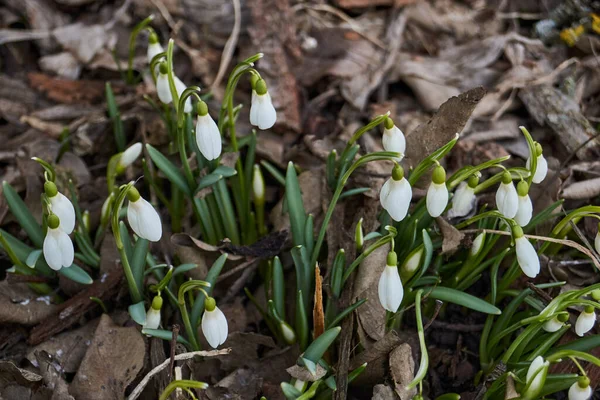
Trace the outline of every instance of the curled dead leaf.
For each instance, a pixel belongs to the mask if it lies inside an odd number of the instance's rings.
[[[572,200],[579,200],[590,199],[600,195],[600,177],[592,179],[576,182],[564,188],[561,193],[561,198]]]

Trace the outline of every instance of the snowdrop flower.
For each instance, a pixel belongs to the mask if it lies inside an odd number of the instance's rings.
[[[529,188],[528,184],[524,181],[520,181],[517,186],[518,202],[518,209],[516,214],[514,217],[515,222],[522,227],[526,226],[531,220],[533,211],[533,207],[531,199],[528,194]]]
[[[153,58],[157,55],[164,52],[164,50],[159,41],[159,39],[155,32],[151,32],[148,43],[147,54],[147,60],[148,64],[150,64]]]
[[[600,222],[598,225],[598,231],[595,237],[594,244],[594,245],[596,252],[600,254]]]
[[[203,333],[207,341],[211,347],[216,348],[227,340],[228,332],[228,324],[225,316],[221,310],[216,305],[215,299],[211,297],[207,297],[205,301],[205,311],[203,315],[201,324]]]
[[[482,232],[474,239],[471,247],[469,253],[471,257],[476,257],[480,252],[482,250],[486,235],[486,233]]]
[[[512,180],[510,172],[506,171],[502,177],[502,181],[496,193],[496,205],[499,211],[507,218],[514,218],[517,213],[519,204],[518,195]]]
[[[426,198],[426,204],[428,212],[434,218],[439,217],[444,211],[448,203],[448,192],[445,181],[446,177],[446,172],[442,166],[438,165],[435,169],[432,176],[432,182],[429,187]]]
[[[258,79],[255,84],[253,89],[250,112],[250,123],[262,130],[271,128],[276,123],[276,111],[272,103],[271,98],[268,92],[266,84],[263,79]]]
[[[560,314],[545,322],[543,326],[543,330],[547,332],[552,333],[557,331],[561,329],[564,325],[564,324],[568,319],[568,314]]]
[[[452,206],[448,213],[448,218],[463,217],[470,213],[476,200],[474,191],[479,182],[479,178],[477,176],[473,176],[466,182],[461,182],[452,199]]]
[[[49,215],[47,222],[48,226],[47,233],[43,243],[43,252],[45,260],[52,269],[57,271],[64,267],[69,267],[73,264],[74,258],[74,249],[72,241],[62,228],[60,220],[58,216],[54,214]]]
[[[514,226],[512,229],[513,236],[515,240],[516,254],[518,263],[525,275],[531,278],[535,278],[538,274],[540,270],[540,262],[536,251],[532,244],[524,236],[522,228],[518,226]]]
[[[160,101],[164,104],[169,104],[173,101],[168,78],[168,68],[166,62],[159,63],[159,71],[156,84],[157,94]],[[179,97],[187,87],[177,76],[174,76],[174,82],[176,91]],[[184,107],[184,113],[191,113],[192,109],[191,97],[187,97]]]
[[[208,160],[214,160],[220,156],[222,149],[222,145],[221,136],[217,125],[209,114],[207,105],[204,101],[200,101],[197,108],[198,112],[198,116],[196,126],[196,142],[199,149],[203,156]]]
[[[142,150],[142,144],[139,142],[137,142],[132,145],[122,152],[117,165],[117,173],[121,173],[128,167],[134,163],[141,154]]]
[[[143,327],[145,329],[158,329],[160,325],[161,321],[161,310],[163,302],[163,298],[157,295],[153,299],[152,303],[146,314],[146,321]]]
[[[406,217],[412,197],[412,190],[410,184],[404,177],[404,171],[402,167],[398,165],[393,168],[392,177],[385,182],[380,191],[380,201],[382,206],[389,214],[394,221],[401,221]]]
[[[532,178],[532,182],[538,184],[542,182],[545,178],[548,171],[548,167],[547,162],[543,155],[543,150],[541,145],[537,142],[535,143],[536,159],[536,170]],[[531,161],[529,157],[526,162],[526,168],[530,169],[531,165]]]
[[[395,252],[391,251],[388,253],[386,266],[380,277],[378,288],[379,299],[382,306],[388,311],[395,313],[398,309],[401,303],[403,296],[403,286],[398,272],[397,263],[397,256]]]
[[[596,316],[595,311],[593,306],[589,305],[585,307],[584,312],[581,312],[576,321],[575,327],[575,331],[577,335],[581,337],[583,336],[592,329],[596,321]]]
[[[592,395],[592,389],[590,385],[590,379],[585,376],[581,376],[577,382],[573,383],[569,389],[568,394],[568,400],[588,400]]]
[[[138,236],[153,242],[159,241],[162,235],[162,226],[160,218],[157,212],[150,203],[141,197],[138,191],[135,187],[131,187],[127,194],[129,201],[127,212],[127,216],[130,226],[136,234]]]
[[[385,151],[401,153],[400,157],[396,158],[396,162],[400,162],[404,156],[406,148],[406,142],[405,137],[402,131],[397,127],[395,125],[392,119],[388,117],[385,121],[385,125],[383,134],[382,139],[382,144]]]
[[[76,219],[74,208],[72,204],[68,198],[59,192],[55,184],[50,181],[46,181],[44,185],[44,190],[50,204],[50,208],[53,214],[55,214],[60,220],[60,227],[68,236],[74,230]]]
[[[543,387],[546,379],[547,371],[548,373],[549,362],[544,360],[541,356],[537,356],[531,363],[527,372],[526,379],[527,385],[527,389],[523,396],[525,398],[536,398]]]

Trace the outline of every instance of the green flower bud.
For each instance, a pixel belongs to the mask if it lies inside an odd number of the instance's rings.
[[[512,177],[510,173],[511,172],[505,171],[502,176],[502,180],[501,178],[502,183],[507,184],[508,184],[512,181]]]
[[[131,202],[135,202],[139,200],[141,196],[140,196],[139,192],[136,188],[132,186],[128,191],[127,196],[129,201]]]
[[[581,376],[578,380],[578,384],[581,389],[583,389],[587,388],[590,384],[591,383],[589,378],[586,376]]]
[[[468,181],[468,186],[473,189],[479,184],[479,177],[476,175],[474,175],[470,177]]]
[[[258,95],[263,95],[267,93],[267,88],[266,83],[263,79],[259,79],[256,83],[255,86],[255,90]]]
[[[518,195],[522,197],[527,196],[529,190],[529,186],[526,181],[522,180],[517,185],[517,191]]]
[[[58,228],[60,224],[60,220],[59,217],[54,214],[50,214],[47,219],[47,223],[49,228],[52,229],[56,229]]]
[[[392,177],[395,181],[399,181],[403,179],[404,177],[404,171],[402,167],[398,164],[396,164],[393,169],[392,173]]]
[[[211,312],[215,310],[216,306],[216,302],[214,298],[210,297],[207,297],[205,301],[205,311]]]
[[[397,255],[394,251],[390,251],[387,256],[387,260],[386,262],[388,266],[397,266]]]
[[[159,65],[159,72],[164,75],[168,73],[168,68],[167,63],[163,61]]]
[[[257,81],[261,78],[258,75],[254,74],[252,74],[250,80],[252,89],[256,90],[256,85]]]
[[[208,108],[207,103],[201,100],[202,101],[199,101],[197,107],[197,111],[199,116],[206,116],[208,113]]]
[[[517,225],[516,225],[512,227],[512,232],[514,239],[517,239],[523,237],[524,235],[523,231],[521,227]]]
[[[390,129],[392,129],[395,125],[393,120],[389,117],[388,116],[385,120],[385,128],[389,130]]]
[[[569,318],[569,315],[566,313],[562,313],[564,314],[559,314],[557,317],[558,320],[563,323],[567,322]]]
[[[55,183],[50,181],[46,181],[44,184],[44,190],[46,195],[50,198],[55,196],[58,194],[58,190],[56,185]]]
[[[591,297],[596,301],[600,301],[600,289],[597,289],[591,292]]]
[[[584,312],[588,314],[590,314],[594,312],[595,310],[594,306],[590,305],[586,305],[584,309]]]
[[[433,174],[432,175],[432,182],[436,184],[441,184],[445,183],[446,177],[446,172],[444,168],[440,165],[438,165],[434,170]]]
[[[157,34],[153,31],[151,31],[149,36],[148,40],[150,44],[154,44],[159,43],[159,39]]]
[[[151,304],[152,309],[157,310],[157,311],[161,310],[163,304],[163,300],[162,297],[157,295],[153,298],[152,305]]]
[[[538,157],[542,155],[543,153],[543,149],[540,143],[536,142],[535,141],[534,147],[535,145],[535,153]]]

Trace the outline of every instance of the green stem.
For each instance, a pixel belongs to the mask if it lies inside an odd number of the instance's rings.
[[[183,322],[185,327],[186,333],[192,346],[192,350],[196,351],[201,350],[197,340],[196,336],[196,331],[192,326],[185,302],[186,301],[181,301],[183,302],[178,302]]]
[[[123,246],[117,248],[120,255],[123,268],[130,292],[131,297],[134,304],[142,301],[143,299],[140,293],[134,276],[127,256],[125,250]]]

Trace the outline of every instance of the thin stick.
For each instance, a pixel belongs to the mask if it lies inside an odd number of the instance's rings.
[[[241,27],[241,7],[240,0],[232,0],[234,11],[234,25],[231,34],[226,43],[223,50],[221,61],[217,75],[211,86],[213,93],[220,84],[230,63],[237,44]]]
[[[133,400],[137,399],[145,387],[149,382],[152,377],[157,374],[164,369],[170,365],[170,359],[166,359],[165,361],[154,368],[143,378],[138,385],[132,392],[128,398],[128,400]],[[229,354],[231,351],[231,347],[226,349],[207,351],[197,351],[184,353],[177,355],[173,357],[175,361],[186,360],[194,358],[196,356],[206,357],[210,357]]]
[[[175,362],[175,355],[177,340],[179,334],[180,328],[178,324],[174,324],[172,327],[172,339],[170,343],[170,362],[168,371],[168,375],[169,379],[172,379],[173,374],[173,370]]]

